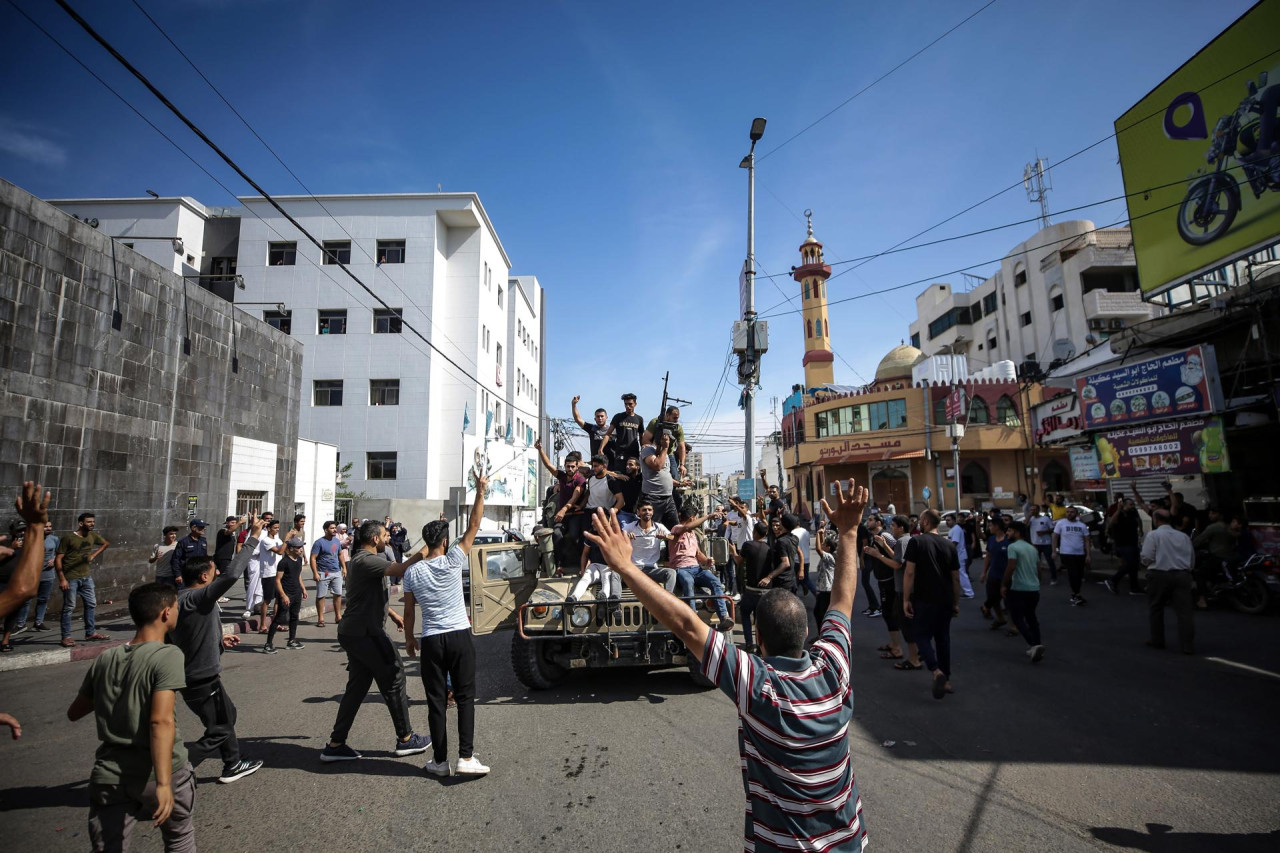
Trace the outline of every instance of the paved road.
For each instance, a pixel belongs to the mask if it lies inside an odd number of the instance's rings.
[[[932,701],[925,674],[894,672],[871,651],[883,640],[882,622],[855,616],[856,717],[850,742],[875,851],[1070,851],[1135,849],[1155,852],[1280,850],[1280,755],[1274,723],[1280,695],[1278,619],[1215,611],[1199,618],[1198,657],[1144,648],[1145,599],[1110,596],[1096,586],[1088,608],[1069,608],[1061,585],[1048,589],[1041,611],[1049,657],[1038,667],[1029,666],[1020,640],[986,630],[971,601],[954,629],[956,695]],[[369,697],[350,739],[366,758],[338,766],[317,762],[346,677],[332,628],[305,626],[305,651],[266,656],[247,649],[225,655],[225,680],[240,709],[240,732],[246,753],[269,763],[260,774],[226,787],[211,782],[216,766],[203,765],[196,809],[198,836],[204,850],[274,849],[564,850],[567,845],[622,851],[740,851],[742,800],[733,709],[726,697],[694,687],[680,670],[577,676],[557,690],[529,693],[509,673],[506,635],[481,638],[477,754],[495,769],[488,779],[443,783],[421,774],[422,757],[392,758],[390,721],[376,693]],[[72,663],[0,674],[0,705],[23,720],[26,734],[19,743],[0,743],[0,810],[6,849],[52,851],[85,849],[85,785],[96,736],[91,721],[69,724],[63,714],[89,664]],[[413,664],[410,689],[416,724],[426,730],[424,695]],[[160,850],[158,833],[150,829],[134,844],[137,850]],[[197,733],[195,718],[182,708],[178,728],[189,739]]]

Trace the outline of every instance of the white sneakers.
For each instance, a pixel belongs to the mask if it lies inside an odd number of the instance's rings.
[[[457,763],[456,769],[457,775],[484,775],[490,773],[490,767],[483,764],[473,756],[468,758],[460,758]]]
[[[427,773],[440,777],[448,777],[450,774],[450,767],[447,760],[439,763],[430,761],[424,766]]]

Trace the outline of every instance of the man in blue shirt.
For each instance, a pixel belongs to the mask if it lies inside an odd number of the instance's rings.
[[[462,571],[469,561],[469,553],[482,520],[487,479],[479,476],[468,527],[461,539],[450,547],[447,521],[433,521],[424,526],[422,534],[428,557],[407,570],[403,577],[404,624],[406,652],[412,659],[419,645],[414,633],[416,605],[420,604],[423,612],[421,673],[426,692],[433,759],[426,766],[427,772],[439,776],[449,776],[446,712],[448,685],[451,681],[458,714],[459,757],[456,769],[457,775],[486,775],[491,768],[482,764],[473,754],[475,679],[475,653],[470,632],[470,621],[462,589]]]
[[[203,520],[197,518],[190,521],[190,533],[178,541],[172,553],[170,563],[174,577],[181,578],[187,561],[194,556],[207,556],[207,541],[205,537],[207,526]]]
[[[342,619],[342,605],[343,583],[347,569],[347,563],[341,540],[337,537],[337,522],[327,520],[323,526],[324,535],[313,543],[310,554],[310,565],[316,585],[317,627],[324,627],[324,599],[329,595],[332,599],[335,624]]]
[[[48,603],[55,580],[54,560],[59,542],[59,537],[53,533],[53,524],[47,521],[44,527],[44,547],[45,555],[37,593],[35,617],[33,629],[38,632],[50,630],[44,623]],[[21,633],[26,630],[30,601],[29,599],[18,612],[17,627],[14,633]]]

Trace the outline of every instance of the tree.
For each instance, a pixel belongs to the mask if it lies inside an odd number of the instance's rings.
[[[350,491],[347,480],[352,472],[353,462],[349,462],[344,465],[340,465],[337,472],[335,491],[336,497],[345,499],[358,500],[366,500],[372,497],[363,491],[356,493]]]

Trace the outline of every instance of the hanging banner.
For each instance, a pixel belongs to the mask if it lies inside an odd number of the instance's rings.
[[[1225,473],[1231,470],[1221,418],[1212,417],[1167,422],[1108,432],[1097,436],[1095,442],[1102,476],[1109,479],[1120,477],[1130,478],[1151,475],[1167,475]]]
[[[1214,413],[1221,408],[1220,382],[1213,347],[1202,344],[1189,349],[1080,377],[1076,380],[1082,426],[1087,430],[1110,428],[1120,425]]]
[[[1034,427],[1034,441],[1038,444],[1054,443],[1078,435],[1082,430],[1077,394],[1067,393],[1035,405],[1032,409],[1032,415]]]
[[[1070,448],[1069,455],[1073,479],[1077,481],[1092,481],[1101,479],[1100,467],[1097,452],[1093,446]]]

